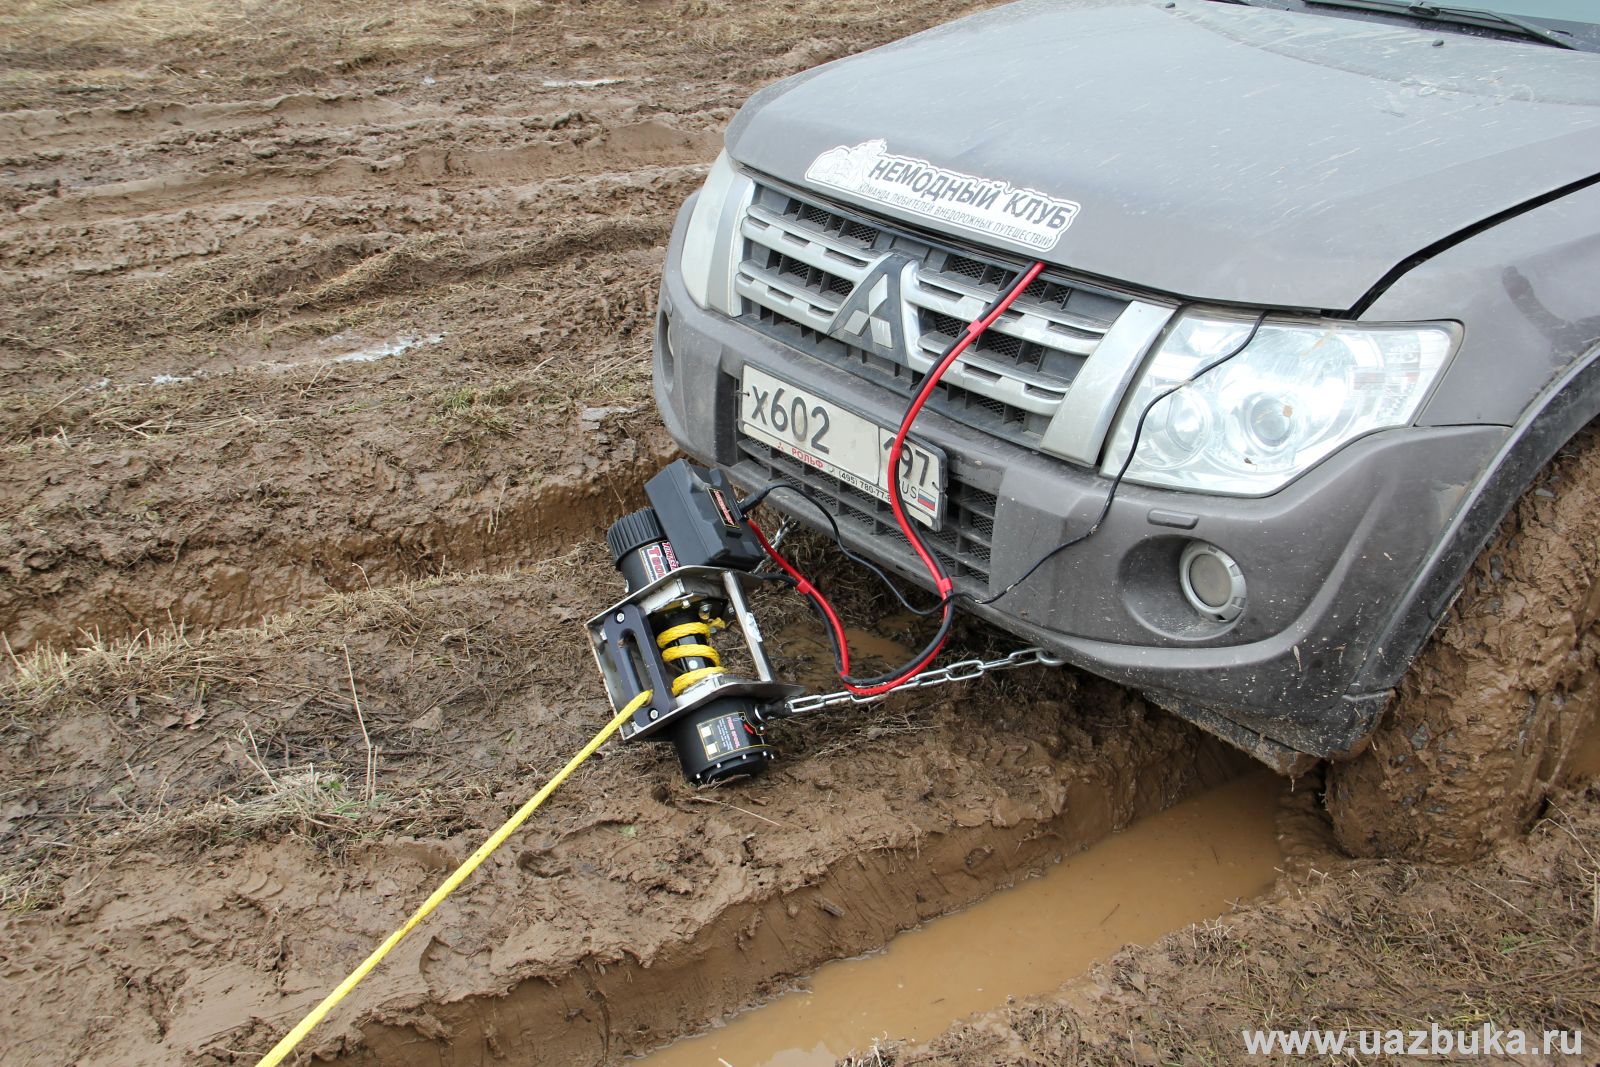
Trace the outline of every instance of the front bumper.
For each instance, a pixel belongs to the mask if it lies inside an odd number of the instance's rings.
[[[975,613],[1100,675],[1143,690],[1159,703],[1282,766],[1294,752],[1330,757],[1350,750],[1368,734],[1387,694],[1351,690],[1363,662],[1450,519],[1505,439],[1504,427],[1423,427],[1375,434],[1351,444],[1280,492],[1258,500],[1210,496],[1123,484],[1099,534],[1058,556],[997,604]],[[752,488],[771,479],[771,469],[741,447],[736,422],[740,375],[747,362],[892,428],[904,414],[905,397],[827,365],[718,313],[704,311],[691,301],[676,270],[687,209],[672,234],[658,315],[654,367],[656,401],[670,433],[686,451]],[[980,597],[996,593],[1047,551],[1094,522],[1111,484],[1097,472],[1030,451],[929,411],[916,422],[917,436],[946,450],[951,481],[994,502],[985,570],[956,577],[957,588]],[[1207,620],[1188,605],[1178,586],[1178,557],[1193,539],[1216,545],[1238,562],[1248,586],[1245,611],[1228,624]],[[849,545],[919,583],[928,581],[902,537],[845,515],[840,524]],[[810,509],[797,508],[796,518],[816,524]]]

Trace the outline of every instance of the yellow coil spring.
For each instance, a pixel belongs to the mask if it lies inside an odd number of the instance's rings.
[[[725,628],[726,624],[721,618],[708,622],[690,622],[671,627],[657,636],[658,647],[662,649],[662,659],[670,664],[689,657],[709,660],[712,665],[686,671],[674,677],[671,684],[672,694],[676,696],[703,679],[725,673],[718,651],[707,642],[678,645],[673,643],[689,636],[708,640],[713,628]]]

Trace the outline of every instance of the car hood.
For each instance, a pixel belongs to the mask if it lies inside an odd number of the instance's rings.
[[[1338,311],[1350,309],[1389,272],[1431,246],[1521,204],[1600,174],[1600,56],[1516,42],[1428,32],[1365,21],[1181,0],[1175,4],[1014,4],[803,73],[757,93],[728,128],[728,152],[747,167],[924,228],[951,230],[982,244],[1119,282],[1192,299]]]

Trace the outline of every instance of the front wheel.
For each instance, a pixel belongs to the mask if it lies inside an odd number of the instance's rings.
[[[1367,749],[1351,761],[1333,765],[1328,778],[1327,804],[1339,842],[1352,854],[1396,856],[1451,862],[1464,861],[1525,830],[1538,813],[1600,701],[1600,631],[1600,434],[1592,425],[1564,448],[1512,510],[1468,574],[1461,594],[1401,683]]]

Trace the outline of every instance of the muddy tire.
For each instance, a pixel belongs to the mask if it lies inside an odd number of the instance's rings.
[[[1534,819],[1600,701],[1600,627],[1600,433],[1592,426],[1562,450],[1518,503],[1470,570],[1461,594],[1401,684],[1369,746],[1359,757],[1329,769],[1327,804],[1340,843],[1352,854],[1396,856],[1451,862],[1464,861],[1523,831]]]

